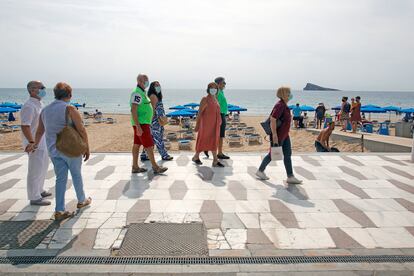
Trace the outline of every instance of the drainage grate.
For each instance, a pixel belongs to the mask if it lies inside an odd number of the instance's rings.
[[[0,222],[0,250],[15,249],[33,249],[37,247],[40,243],[53,229],[57,228],[58,224],[51,220],[38,220],[34,221],[4,221]]]
[[[0,257],[0,264],[11,264],[15,265],[22,264],[77,264],[81,265],[96,264],[108,265],[113,264],[146,265],[191,265],[198,264],[213,265],[236,264],[292,264],[315,263],[403,263],[414,262],[414,256],[404,255],[353,255],[349,256],[287,256],[265,257],[176,257],[91,257],[69,256],[52,257],[48,256],[3,257]]]
[[[168,256],[195,257],[208,256],[207,237],[207,233],[205,228],[202,223],[174,224],[176,223],[138,223],[129,225],[128,229],[118,255],[121,256]]]

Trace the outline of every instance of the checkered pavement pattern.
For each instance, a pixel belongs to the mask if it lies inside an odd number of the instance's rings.
[[[226,168],[211,168],[212,159],[202,159],[203,165],[195,166],[191,161],[191,153],[174,154],[174,161],[162,163],[169,168],[165,175],[154,176],[152,172],[141,174],[131,174],[131,157],[129,153],[115,154],[95,154],[83,165],[83,172],[86,194],[94,199],[92,205],[64,223],[57,229],[53,231],[38,245],[37,249],[55,249],[85,251],[119,247],[125,234],[125,227],[131,223],[146,223],[163,222],[180,223],[203,222],[207,230],[208,246],[210,250],[222,251],[242,249],[253,255],[264,255],[275,250],[290,249],[335,249],[414,248],[414,164],[409,162],[409,154],[307,154],[292,156],[296,176],[304,180],[303,185],[286,185],[283,162],[272,162],[265,171],[271,180],[261,182],[254,175],[263,157],[263,153],[234,153],[229,160],[224,161]],[[53,216],[54,205],[43,207],[29,206],[26,192],[27,155],[15,153],[0,153],[0,220],[40,220],[49,219]],[[66,194],[67,210],[75,210],[77,203],[74,190],[69,179]],[[50,163],[45,188],[53,193],[55,177]],[[150,164],[145,162],[144,167],[150,168]]]

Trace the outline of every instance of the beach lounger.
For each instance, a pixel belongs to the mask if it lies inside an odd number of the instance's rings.
[[[238,129],[233,127],[230,128],[226,130],[226,134],[229,136],[238,134]]]
[[[177,138],[177,133],[173,132],[169,132],[166,134],[166,138],[169,140],[177,140],[178,136]]]
[[[114,124],[117,123],[116,119],[112,118],[106,118],[106,123],[110,124]]]
[[[20,130],[20,126],[16,125],[13,125],[1,124],[0,129],[5,132],[11,132],[18,131]]]
[[[227,137],[227,142],[229,146],[240,145],[244,144],[243,143],[242,137],[239,135],[231,135]]]
[[[241,123],[241,121],[238,125],[238,127],[245,128],[247,127],[247,124],[245,123]]]
[[[255,128],[253,127],[247,127],[243,129],[243,131],[244,135],[248,135],[255,134],[256,132]]]
[[[258,134],[254,133],[256,134],[247,135],[246,138],[246,140],[249,145],[252,143],[257,143],[262,144],[262,137]]]
[[[173,125],[179,125],[179,120],[178,120],[174,118],[171,118],[168,120],[168,124]]]
[[[165,149],[170,150],[171,148],[171,142],[167,139],[163,139],[164,143]]]
[[[178,143],[178,149],[181,150],[192,150],[191,145],[191,141],[189,140],[179,140]]]
[[[85,120],[91,118],[95,117],[93,116],[94,115],[90,113],[85,111],[84,113],[83,111],[83,117]]]
[[[191,131],[187,131],[182,134],[182,138],[187,140],[190,139],[190,140],[194,139],[194,133]]]

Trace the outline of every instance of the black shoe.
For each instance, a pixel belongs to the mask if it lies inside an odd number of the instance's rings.
[[[195,159],[197,160],[193,159],[191,160],[197,165],[202,165],[203,163],[199,160],[201,159]]]
[[[209,154],[208,151],[204,151],[205,156],[208,158],[209,158]]]
[[[52,193],[46,192],[48,191],[44,191],[41,193],[41,197],[43,198],[52,196]]]
[[[166,161],[170,161],[174,159],[173,157],[168,155],[168,156],[162,158],[162,160]]]
[[[213,167],[225,167],[222,163],[218,162],[214,164],[213,162]]]
[[[149,161],[149,158],[147,156],[143,157],[141,155],[140,159],[142,162]]]
[[[220,159],[230,159],[230,157],[223,154],[219,154],[216,156]]]

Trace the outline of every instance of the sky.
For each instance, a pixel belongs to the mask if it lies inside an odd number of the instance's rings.
[[[146,73],[151,80],[159,80],[162,86],[168,88],[204,88],[217,76],[225,76],[228,88],[241,89],[272,89],[282,85],[288,85],[295,89],[302,89],[308,82],[345,90],[401,90],[414,91],[414,0],[193,0],[100,0],[0,0],[0,87],[24,87],[29,80],[35,79],[42,80],[49,88],[59,81],[65,81],[77,88],[119,88],[134,87],[137,73]]]

